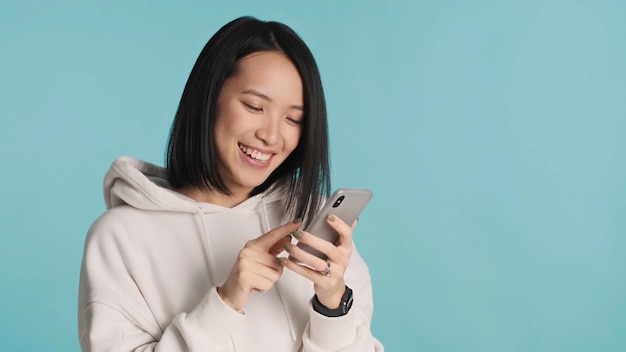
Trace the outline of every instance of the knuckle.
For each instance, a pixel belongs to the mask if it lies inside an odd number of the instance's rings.
[[[244,248],[239,252],[238,257],[238,259],[245,259],[249,257],[251,250],[248,248]]]

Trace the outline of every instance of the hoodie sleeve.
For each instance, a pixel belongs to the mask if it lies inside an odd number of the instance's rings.
[[[178,313],[167,326],[161,326],[156,320],[144,296],[136,282],[136,267],[133,263],[133,249],[125,236],[123,226],[113,221],[104,221],[100,218],[90,229],[85,246],[80,280],[78,313],[80,345],[84,351],[225,351],[232,350],[229,334],[246,318],[245,314],[234,311],[223,302],[213,286],[191,311]]]
[[[373,299],[371,281],[368,267],[355,248],[345,275],[346,284],[353,290],[354,297],[353,306],[345,316],[337,317],[327,317],[316,312],[309,301],[309,322],[304,330],[302,352],[313,352],[334,351],[349,352],[384,351],[383,345],[372,336],[370,325],[373,313]]]

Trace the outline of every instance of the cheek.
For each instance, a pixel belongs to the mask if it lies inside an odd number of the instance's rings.
[[[297,131],[290,131],[290,133],[287,138],[287,142],[286,145],[288,146],[289,152],[291,152],[296,148],[299,143],[302,134],[300,129],[297,129]]]

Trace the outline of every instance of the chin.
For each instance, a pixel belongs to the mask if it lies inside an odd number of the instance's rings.
[[[266,182],[269,177],[269,175],[266,177],[261,179],[241,181],[240,184],[243,187],[250,189],[251,191],[256,188],[263,184],[265,182]]]

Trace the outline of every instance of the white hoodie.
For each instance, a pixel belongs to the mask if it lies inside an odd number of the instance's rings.
[[[373,309],[371,282],[367,266],[355,250],[345,276],[346,284],[354,290],[354,303],[348,315],[335,318],[325,317],[312,310],[311,299],[314,294],[312,283],[287,269],[272,289],[265,293],[252,293],[244,311],[237,312],[224,303],[215,289],[224,282],[245,243],[284,223],[281,212],[284,199],[278,194],[259,194],[232,208],[197,202],[168,188],[164,169],[136,159],[121,157],[113,163],[104,180],[104,193],[107,210],[90,228],[86,241],[80,280],[78,316],[80,344],[85,351],[321,351],[382,351],[383,347],[371,334],[370,325]]]

